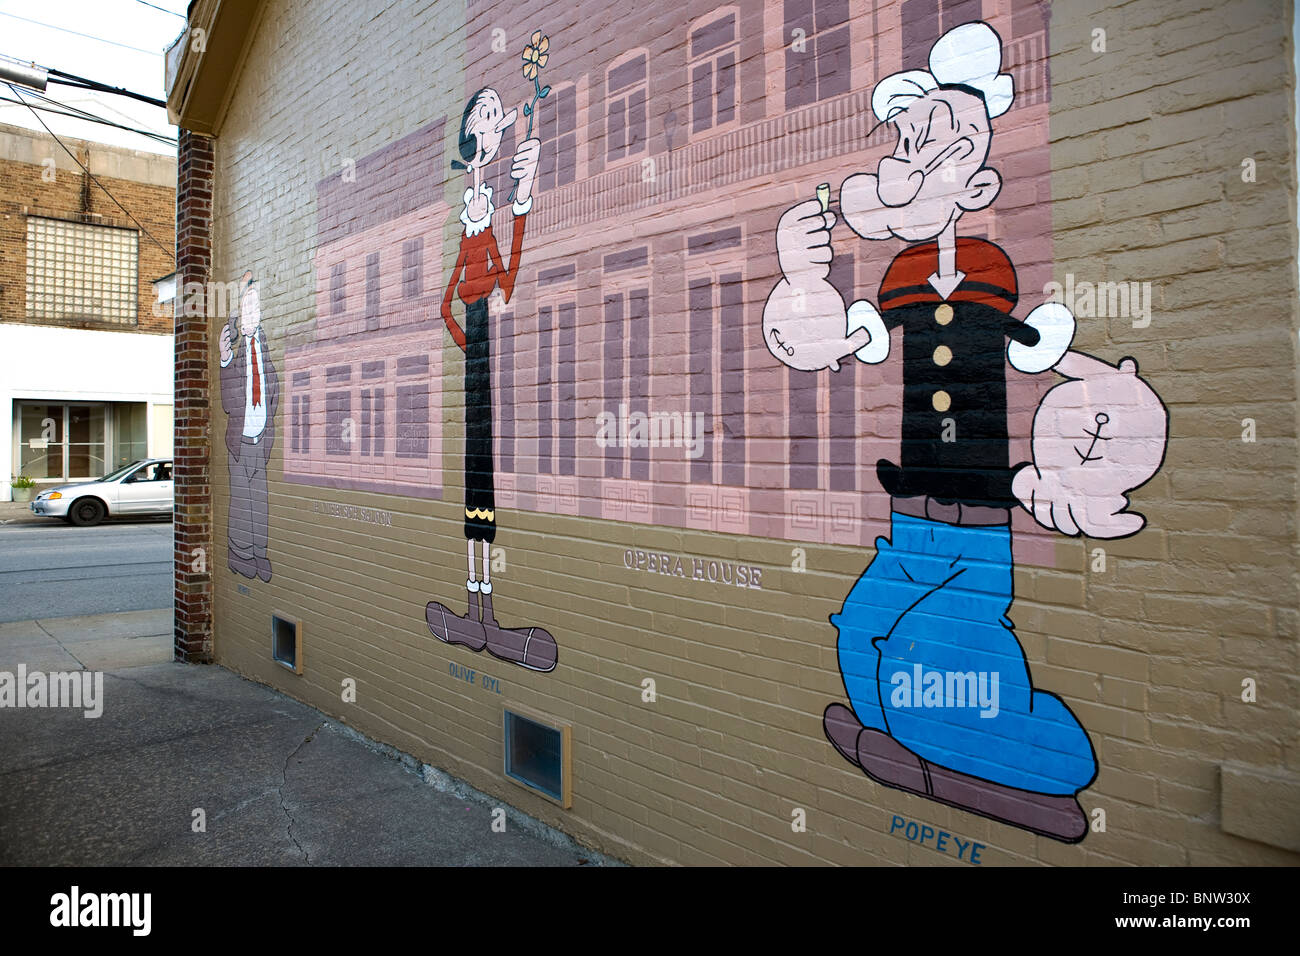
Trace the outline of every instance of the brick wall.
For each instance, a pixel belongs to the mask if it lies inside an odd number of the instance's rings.
[[[28,214],[132,229],[138,232],[138,298],[135,324],[60,321],[59,325],[95,328],[119,328],[161,334],[172,333],[171,306],[157,306],[152,282],[174,272],[175,208],[174,159],[65,138],[65,142],[108,190],[140,223],[132,222],[113,198],[87,176],[48,134],[8,126],[0,127],[4,149],[0,154],[0,321],[26,321],[26,266],[27,220]],[[140,231],[140,224],[157,242]]]
[[[505,1],[366,15],[346,3],[266,2],[213,149],[211,278],[226,283],[251,270],[281,392],[275,445],[268,459],[270,580],[233,573],[225,557],[231,486],[226,467],[212,471],[212,652],[217,662],[282,689],[613,854],[644,863],[937,863],[943,852],[907,838],[909,821],[983,844],[979,864],[1295,864],[1297,781],[1295,194],[1289,4],[1172,2],[934,5],[850,2],[808,17],[783,2],[741,4],[738,31],[709,69],[735,69],[734,117],[696,131],[692,104],[693,34],[728,13],[704,2],[626,17],[559,4],[519,11]],[[899,454],[900,339],[888,363],[814,375],[783,369],[761,344],[764,303],[780,276],[773,234],[785,208],[874,165],[894,144],[868,113],[873,84],[896,69],[921,68],[938,33],[975,15],[996,27],[1019,98],[995,126],[990,162],[1004,181],[994,206],[961,219],[959,233],[998,242],[1018,268],[1023,319],[1050,283],[1150,282],[1150,315],[1102,315],[1076,298],[1076,348],[1113,364],[1131,355],[1169,413],[1169,445],[1157,474],[1130,494],[1148,525],[1131,538],[1063,538],[1015,509],[1012,619],[1036,688],[1060,696],[1089,737],[1098,775],[1077,794],[1088,832],[1072,843],[878,782],[835,751],[822,714],[846,693],[832,624],[892,523],[874,461]],[[407,148],[441,122],[442,156],[453,157],[465,99],[487,84],[521,106],[527,90],[516,59],[534,24],[551,35],[545,79],[574,113],[542,137],[558,149],[542,166],[515,298],[491,305],[499,564],[492,571],[496,618],[553,634],[560,663],[542,674],[436,639],[421,612],[433,600],[461,615],[467,603],[464,525],[465,361],[437,314],[461,236],[464,175]],[[714,473],[662,448],[641,460],[595,445],[596,416],[614,396],[693,412],[685,396],[708,396]],[[501,774],[503,705],[573,725],[574,805],[565,811]],[[850,298],[876,299],[884,268],[903,244],[867,244],[836,226],[834,283]],[[1012,461],[1027,459],[1034,409],[1057,378],[1007,371]],[[218,398],[220,315],[184,346],[207,350],[209,456],[226,457]],[[638,125],[635,91],[619,98],[638,50],[646,53],[645,144],[628,157],[609,116]],[[271,612],[302,619],[305,660],[299,676],[270,660]],[[428,422],[401,418],[394,397],[416,352],[427,358]],[[373,454],[401,430],[426,437],[419,480],[439,493],[412,494],[400,459]],[[786,45],[795,28],[850,65],[848,76],[810,74]],[[606,333],[638,312],[643,288],[651,337],[641,346]],[[506,256],[512,228],[499,164],[494,232]],[[761,587],[736,587],[738,566],[761,569]]]
[[[175,330],[174,437],[174,554],[175,659],[193,662],[208,662],[212,656],[211,571],[209,567],[213,530],[209,466],[210,461],[211,407],[209,400],[208,352],[209,348],[206,290],[211,273],[211,220],[213,177],[213,147],[210,138],[181,130],[176,203],[177,252],[177,288],[181,304]]]

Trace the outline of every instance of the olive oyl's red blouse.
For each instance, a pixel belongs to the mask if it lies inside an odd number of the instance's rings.
[[[441,315],[456,344],[464,351],[467,343],[464,331],[454,319],[451,309],[453,294],[458,293],[462,301],[467,304],[486,298],[498,284],[501,289],[505,302],[509,302],[518,275],[527,213],[514,215],[509,268],[504,268],[490,222],[492,211],[490,187],[484,187],[488,194],[489,204],[486,227],[478,231],[474,230],[471,222],[461,216],[467,227],[461,238],[458,257],[441,305]],[[472,196],[472,190],[467,190],[467,199]]]

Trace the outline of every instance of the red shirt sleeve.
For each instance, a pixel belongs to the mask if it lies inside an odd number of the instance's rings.
[[[455,343],[465,352],[467,345],[465,333],[455,320],[452,313],[451,307],[457,284],[466,261],[466,248],[463,238],[458,253],[458,257],[441,305],[441,315]]]
[[[510,300],[518,274],[523,248],[523,241],[527,214],[514,216],[514,220],[509,267],[498,281],[506,304]],[[500,261],[498,257],[497,261],[498,265]]]

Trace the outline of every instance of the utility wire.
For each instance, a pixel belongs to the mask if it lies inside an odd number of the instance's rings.
[[[6,12],[0,10],[0,15],[55,30],[104,43],[153,56],[163,56],[162,52],[148,50],[113,41],[35,20]]]
[[[136,0],[136,2],[159,11],[173,15],[182,19],[188,19],[185,15],[156,5],[145,0]]]
[[[40,115],[32,105],[23,100],[18,90],[11,83],[4,83],[15,96],[19,98],[31,110],[32,114],[46,131],[63,149],[86,174],[90,179],[96,183],[144,234],[170,257],[175,262],[175,249],[169,249],[151,234],[144,226],[107,188],[81,161],[73,152],[48,126]]]
[[[30,104],[10,97],[0,96],[0,102],[10,103],[92,123],[103,125],[138,134],[168,145],[175,146],[177,141],[158,133],[125,125],[88,113],[70,105],[51,100],[45,101],[65,109],[55,109],[48,105],[43,106]]]
[[[49,83],[123,96],[162,108],[167,105],[165,100],[106,84],[99,81],[53,68],[40,66],[34,62],[28,63],[0,53],[0,59],[21,66],[40,70],[46,74],[46,82]]]
[[[66,103],[49,96],[33,90],[25,90],[26,95],[51,105],[75,112],[92,121],[109,123],[117,125],[122,125],[117,121],[108,119],[70,103]],[[128,126],[123,126],[123,128],[175,142],[176,140],[156,131],[142,130]]]
[[[154,106],[166,108],[166,101],[118,87],[114,87],[94,80],[52,68],[45,68],[47,75],[47,82],[124,96],[144,102]]]

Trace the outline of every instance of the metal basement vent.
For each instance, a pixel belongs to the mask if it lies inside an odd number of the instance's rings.
[[[504,770],[508,778],[555,801],[565,808],[569,808],[572,802],[571,783],[571,726],[551,726],[537,719],[506,709],[504,715]]]
[[[298,674],[302,674],[301,657],[301,622],[273,612],[272,617],[272,655],[274,660]]]

